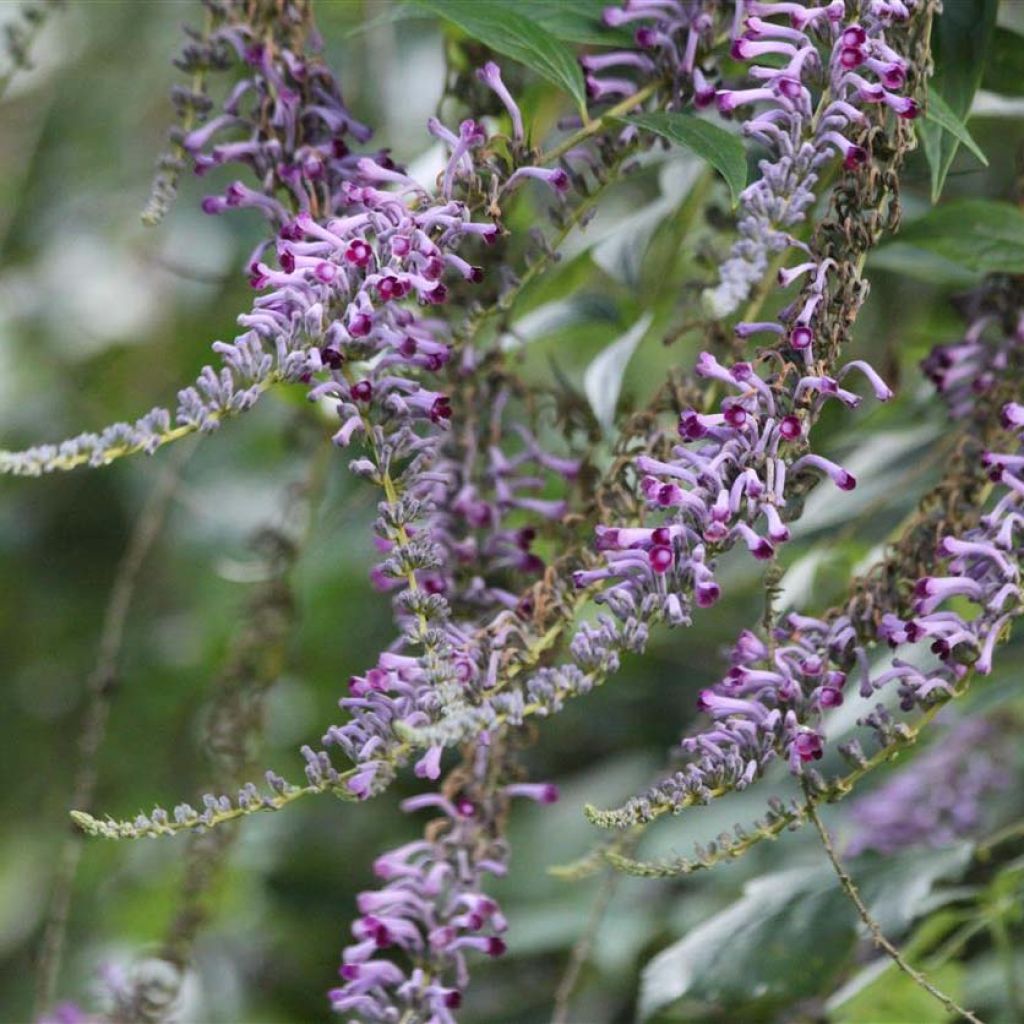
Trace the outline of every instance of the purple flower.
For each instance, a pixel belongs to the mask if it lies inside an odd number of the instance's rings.
[[[239,181],[229,187],[224,197],[208,197],[203,204],[204,211],[217,214],[228,208],[258,207],[278,230],[287,228],[291,204],[302,210],[335,208],[341,185],[357,175],[357,158],[348,153],[347,136],[362,144],[370,139],[371,131],[354,119],[345,106],[336,79],[323,62],[293,53],[284,35],[270,47],[252,45],[257,29],[232,14],[211,34],[210,45],[232,53],[247,72],[226,97],[223,112],[184,137],[183,148],[192,157],[197,175],[231,163],[247,168],[261,188],[252,190]]]
[[[607,622],[600,630],[586,629],[577,646],[587,668],[599,663],[613,664],[608,647],[620,644],[626,634],[639,646],[648,624],[661,618],[675,625],[690,623],[691,600],[705,608],[717,601],[720,589],[714,578],[714,556],[740,540],[757,560],[771,559],[778,545],[788,541],[786,481],[807,468],[828,474],[843,491],[852,489],[856,482],[849,472],[824,457],[809,453],[794,457],[793,444],[805,440],[806,426],[793,411],[780,416],[780,409],[809,405],[808,420],[813,422],[825,401],[834,398],[855,406],[860,397],[844,390],[829,376],[809,376],[785,383],[763,379],[751,364],[742,361],[726,367],[707,351],[697,358],[696,375],[722,383],[727,392],[716,413],[681,412],[677,431],[682,443],[672,447],[670,457],[657,459],[642,454],[634,459],[640,493],[648,512],[639,527],[598,527],[596,540],[603,565],[574,573],[577,587],[604,584],[596,600],[607,603],[621,623],[621,631]],[[892,394],[868,365],[857,361],[842,369],[840,376],[854,368],[867,375],[880,399]]]
[[[487,62],[484,66],[476,71],[476,76],[493,90],[507,109],[513,126],[513,137],[515,141],[522,142],[525,137],[523,122],[520,110],[514,99],[502,80],[499,66],[493,62]]]
[[[871,672],[866,648],[845,611],[827,621],[792,613],[774,633],[771,645],[744,630],[730,657],[731,668],[715,687],[702,692],[697,705],[714,719],[711,726],[683,739],[684,766],[644,795],[631,800],[614,818],[620,826],[647,820],[662,809],[682,807],[752,783],[776,757],[784,757],[797,775],[823,755],[822,715],[843,703],[843,689],[850,670],[858,670],[862,698],[894,684],[902,711],[950,700],[970,666],[981,675],[991,671],[995,647],[1010,620],[1024,611],[1024,594],[1014,532],[1024,521],[1024,480],[1018,476],[1024,463],[1024,406],[1009,402],[1002,410],[1002,420],[1018,438],[1014,452],[985,454],[985,465],[1000,467],[992,504],[978,526],[940,540],[934,559],[946,562],[945,574],[922,578],[915,586],[914,618],[905,622],[890,610],[882,614],[877,638],[893,648],[927,642],[938,661],[929,666],[895,657],[877,672]],[[946,837],[975,821],[976,796],[990,783],[978,784],[959,806],[938,795],[934,804],[922,798],[919,818],[912,813],[918,777],[908,777],[864,811],[881,832],[873,839],[865,838],[857,848],[902,843],[904,838]],[[859,721],[875,730],[883,744],[892,736],[891,715],[881,706]],[[808,465],[827,471],[842,487],[846,472],[817,456],[805,456],[793,463],[793,471]],[[737,374],[704,357],[700,364],[704,373],[726,383]],[[972,602],[977,611],[967,616],[942,607],[951,600]],[[935,764],[953,769],[959,755],[953,746],[946,761],[940,747]],[[615,539],[644,541],[642,533],[618,530]]]

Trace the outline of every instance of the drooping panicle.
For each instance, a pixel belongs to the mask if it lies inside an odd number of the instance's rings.
[[[427,829],[426,838],[407,843],[375,860],[374,871],[382,886],[362,892],[357,899],[360,916],[352,925],[353,943],[345,948],[339,973],[344,984],[328,993],[334,1012],[359,1015],[361,1020],[390,1023],[399,1019],[450,1024],[470,980],[469,965],[474,956],[500,957],[504,952],[507,923],[497,902],[485,892],[488,879],[506,874],[508,851],[499,827],[511,797],[524,796],[547,803],[558,797],[553,785],[495,784],[494,775],[502,771],[502,760],[485,735],[479,739],[466,770],[453,776],[440,793],[426,793],[403,802],[405,812],[432,810],[441,816]]]
[[[743,133],[769,151],[759,164],[760,176],[741,193],[737,240],[721,268],[719,284],[704,293],[705,304],[713,317],[724,317],[734,312],[763,278],[774,255],[793,249],[805,261],[808,247],[794,237],[793,230],[807,219],[825,170],[838,159],[845,173],[856,174],[872,157],[862,140],[866,106],[883,104],[900,117],[914,118],[918,111],[915,101],[901,93],[907,78],[907,60],[888,45],[886,34],[897,13],[888,5],[857,5],[834,0],[820,4],[748,2],[741,35],[733,41],[732,57],[749,64],[746,79],[735,88],[720,88],[715,95],[719,109],[724,115],[755,108],[742,122]],[[828,263],[813,259],[780,273],[780,286],[786,287],[799,276],[810,275],[821,295]],[[795,348],[810,331],[819,302],[811,302],[798,309],[788,325]],[[770,54],[779,64],[759,64],[759,59]]]

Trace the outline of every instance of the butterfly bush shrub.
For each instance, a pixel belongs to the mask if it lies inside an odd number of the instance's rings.
[[[663,878],[703,872],[817,818],[818,804],[840,804],[838,850],[857,867],[872,857],[971,842],[994,822],[988,806],[1012,785],[1014,715],[973,703],[1024,605],[1019,568],[1024,524],[1024,289],[1008,255],[957,301],[968,322],[960,341],[930,340],[926,357],[871,359],[870,255],[900,229],[907,166],[922,137],[934,171],[945,145],[977,147],[959,116],[928,82],[952,76],[949,36],[958,30],[933,0],[628,0],[620,5],[536,5],[536,21],[514,3],[425,3],[402,11],[452,24],[445,95],[415,143],[384,138],[349,106],[347,66],[328,60],[309,0],[206,0],[176,64],[189,80],[174,91],[175,117],[142,220],[156,226],[197,179],[203,215],[244,219],[260,236],[243,267],[253,297],[237,315],[238,330],[167,406],[64,440],[0,452],[1,471],[22,478],[107,464],[218,430],[272,393],[304,394],[315,426],[310,459],[340,462],[352,495],[372,506],[372,535],[344,541],[374,552],[366,589],[388,595],[388,642],[338,690],[338,714],[300,745],[291,777],[258,768],[263,709],[296,616],[291,574],[310,528],[317,472],[287,500],[287,524],[259,536],[266,564],[205,714],[211,788],[203,795],[153,793],[153,809],[72,807],[77,836],[137,839],[185,835],[186,873],[180,908],[158,951],[104,967],[99,1003],[54,1001],[63,922],[51,911],[36,1019],[59,1022],[183,1020],[206,897],[250,817],[330,794],[351,829],[365,803],[404,789],[399,811],[426,821],[422,835],[357,866],[339,849],[336,866],[365,880],[352,908],[325,1007],[345,1020],[407,1024],[470,1019],[471,974],[515,948],[516,935],[496,893],[516,864],[510,829],[524,800],[553,815],[559,780],[529,775],[525,748],[545,742],[546,721],[672,644],[682,651],[747,593],[763,594],[764,611],[735,635],[663,772],[615,809],[584,808],[597,844],[562,875]],[[664,382],[619,402],[623,362],[589,407],[564,374],[535,374],[522,350],[515,312],[605,216],[621,180],[681,157],[704,165],[678,211],[686,262],[671,256],[659,290],[633,297],[641,326],[608,349],[630,354],[656,317],[667,341],[681,339]],[[833,507],[857,526],[857,488],[877,491],[886,460],[838,455],[873,440],[865,415],[941,423],[942,458],[889,533],[822,607],[787,586],[808,554],[806,509]],[[649,824],[743,793],[745,821],[685,856],[641,857]],[[561,1020],[602,918],[595,912],[557,992],[555,1020]],[[833,997],[856,961],[852,938],[814,998]],[[392,154],[396,143],[435,154],[434,170],[421,174]],[[978,1019],[908,966],[892,947],[899,970],[970,1020]],[[642,1014],[653,1005],[655,960],[640,990]],[[842,886],[853,887],[822,831]],[[930,240],[926,214],[907,236]],[[499,1019],[528,1019],[506,1004]]]

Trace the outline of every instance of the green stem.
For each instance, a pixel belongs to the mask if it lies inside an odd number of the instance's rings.
[[[605,130],[613,122],[642,104],[657,92],[664,84],[660,79],[648,84],[585,125],[560,143],[540,156],[539,164],[551,163],[587,139]]]
[[[932,984],[926,977],[907,962],[898,948],[885,937],[880,925],[870,912],[854,882],[840,861],[832,843],[830,836],[818,813],[813,795],[805,781],[806,813],[815,826],[827,856],[839,880],[841,886],[854,905],[861,919],[867,928],[876,946],[888,955],[902,972],[921,988],[942,1004],[946,1009],[973,1024],[982,1024],[981,1020],[970,1011],[960,1006],[952,998]]]
[[[95,666],[86,683],[88,697],[80,732],[77,763],[72,782],[71,807],[86,808],[92,806],[97,782],[97,759],[106,737],[111,705],[119,683],[121,655],[126,624],[138,586],[142,567],[162,529],[185,463],[194,449],[183,449],[165,468],[137,519],[118,567],[104,616]],[[40,1017],[53,1003],[60,970],[75,881],[82,853],[83,836],[74,829],[64,841],[58,857],[36,971],[35,1017]]]

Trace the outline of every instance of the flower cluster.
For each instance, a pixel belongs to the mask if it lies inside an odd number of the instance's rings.
[[[558,798],[553,785],[516,783],[495,787],[493,775],[502,768],[485,735],[476,746],[470,771],[454,777],[456,789],[447,785],[443,794],[425,794],[402,802],[405,812],[432,809],[443,815],[427,829],[427,838],[410,842],[376,859],[373,872],[382,882],[381,889],[362,892],[357,899],[360,916],[351,926],[355,942],[345,948],[339,972],[344,984],[328,993],[334,1011],[357,1014],[366,1021],[393,1022],[401,1018],[436,1024],[450,1024],[469,980],[467,953],[473,951],[495,957],[504,953],[507,924],[497,903],[484,892],[486,876],[503,876],[506,871],[507,850],[498,825],[510,797],[523,796],[548,804]],[[412,961],[411,970],[380,954],[395,951]]]
[[[720,317],[732,314],[766,273],[771,256],[791,248],[807,250],[791,233],[806,217],[825,166],[839,155],[845,168],[854,171],[868,160],[869,152],[853,138],[867,122],[861,107],[867,104],[885,104],[901,117],[914,118],[919,110],[914,100],[899,93],[907,78],[907,61],[885,42],[888,25],[907,16],[906,7],[883,3],[867,4],[860,20],[851,19],[844,0],[833,0],[820,6],[797,3],[747,3],[743,34],[733,42],[732,54],[737,60],[752,62],[743,88],[717,90],[718,109],[725,114],[756,104],[760,110],[742,122],[744,134],[767,147],[770,156],[760,162],[761,176],[741,194],[742,211],[736,228],[740,236],[720,270],[720,282],[703,296],[711,314]],[[806,273],[816,278],[819,301],[828,265],[812,259],[779,274],[783,285]],[[793,311],[790,324],[794,346],[800,348],[798,332],[807,331],[819,302],[812,301]],[[753,63],[764,57],[781,60],[781,65]]]
[[[428,470],[418,474],[399,504],[416,512],[416,524],[403,542],[389,526],[391,519],[382,512],[379,545],[388,556],[373,572],[379,585],[400,587],[395,606],[406,639],[393,650],[383,652],[374,668],[350,681],[350,694],[339,702],[351,718],[341,726],[332,726],[323,737],[324,745],[337,745],[360,769],[347,786],[362,798],[388,779],[392,759],[409,729],[428,727],[447,706],[471,699],[480,689],[493,685],[503,639],[514,626],[501,624],[521,610],[521,588],[544,569],[544,561],[531,549],[542,525],[559,520],[566,510],[565,500],[538,495],[554,477],[571,480],[579,469],[576,461],[546,453],[534,434],[518,423],[513,430],[502,426],[509,392],[500,385],[490,397],[488,417],[475,423],[460,419],[460,428],[446,436]],[[417,775],[438,778],[442,747],[433,743],[416,765]],[[429,647],[425,657],[403,650],[418,641]],[[429,621],[429,635],[421,635],[417,615]]]
[[[700,693],[697,706],[711,717],[713,725],[683,739],[681,746],[684,765],[645,794],[628,802],[615,816],[619,826],[648,821],[665,810],[703,803],[728,791],[743,789],[759,778],[778,757],[786,760],[792,771],[800,775],[805,765],[822,757],[824,738],[818,727],[824,712],[843,703],[847,672],[838,667],[856,662],[856,633],[845,615],[830,622],[793,614],[765,640],[746,630],[740,635],[730,654],[731,668],[717,685]]]
[[[227,163],[243,164],[256,176],[255,188],[237,180],[220,196],[208,196],[202,205],[209,214],[235,208],[259,208],[269,220],[274,236],[257,247],[248,264],[252,287],[264,292],[238,321],[245,330],[230,343],[213,343],[222,367],[204,367],[195,384],[180,391],[174,412],[159,407],[132,423],[115,423],[99,433],[87,432],[57,445],[40,445],[21,452],[0,451],[0,472],[31,476],[85,464],[98,466],[135,451],[149,452],[190,432],[214,430],[223,418],[247,410],[273,383],[326,377],[326,387],[313,393],[337,398],[344,416],[336,440],[343,445],[379,411],[407,422],[421,417],[441,426],[449,418],[446,397],[423,388],[415,377],[440,371],[451,352],[441,321],[416,315],[408,306],[436,307],[448,299],[447,276],[476,283],[483,274],[457,251],[467,238],[493,243],[501,231],[494,222],[475,222],[465,202],[452,198],[456,184],[474,176],[473,152],[486,142],[486,132],[475,120],[464,121],[456,135],[432,119],[430,129],[450,146],[451,155],[438,197],[397,169],[385,152],[363,157],[349,151],[346,136],[364,142],[370,132],[347,112],[331,72],[318,60],[297,55],[280,38],[266,43],[241,15],[219,26],[212,43],[230,47],[251,71],[226,98],[223,112],[183,139],[200,172]],[[569,186],[565,171],[522,165],[494,185],[506,191],[533,177],[561,192]],[[501,95],[506,93],[496,66],[488,65],[487,83]],[[367,369],[364,379],[353,376],[352,364]],[[275,266],[263,260],[272,245]]]
[[[940,541],[937,555],[946,562],[945,574],[919,578],[914,591],[913,617],[904,620],[891,613],[882,619],[881,634],[891,645],[928,640],[931,650],[943,661],[944,672],[926,679],[916,667],[897,663],[883,681],[898,680],[903,709],[927,702],[936,689],[951,695],[958,679],[970,669],[985,675],[991,671],[995,646],[1012,619],[1024,611],[1024,591],[1021,586],[1021,553],[1024,548],[1024,405],[1009,402],[1002,409],[1002,423],[1018,443],[1009,453],[987,451],[982,458],[996,487],[997,500],[978,525],[959,536],[947,535]],[[970,614],[951,609],[947,605],[954,599],[976,606]]]
[[[827,474],[842,491],[856,486],[852,475],[831,461],[807,451],[807,428],[830,398],[855,407],[861,400],[831,377],[819,375],[796,378],[789,389],[763,379],[749,363],[736,363],[728,370],[707,352],[698,359],[698,375],[725,385],[730,391],[714,415],[686,409],[680,416],[678,432],[681,441],[661,460],[643,454],[634,459],[642,505],[640,525],[597,527],[597,545],[602,567],[574,572],[575,586],[583,592],[600,586],[594,598],[612,612],[578,625],[570,646],[572,663],[538,668],[519,686],[488,685],[474,704],[453,709],[437,725],[416,727],[419,743],[450,745],[501,722],[517,724],[527,715],[555,714],[567,698],[584,694],[618,668],[621,651],[643,653],[653,624],[690,625],[693,606],[707,608],[719,598],[720,588],[715,578],[716,556],[740,541],[757,559],[769,559],[790,534],[783,518],[787,500],[787,480],[794,487],[810,474]],[[853,368],[866,374],[880,400],[892,394],[866,363],[853,362],[842,369],[839,378]]]
[[[861,399],[838,383],[851,369],[865,373],[880,401],[891,397],[891,391],[868,365],[858,360],[844,366],[836,377],[809,374],[796,380],[790,389],[764,380],[750,363],[738,362],[727,368],[706,352],[697,360],[697,376],[724,384],[728,392],[713,415],[689,409],[680,415],[678,431],[681,441],[666,460],[641,455],[634,460],[648,521],[640,527],[598,527],[597,544],[605,563],[602,568],[576,573],[577,586],[604,585],[598,600],[609,605],[619,622],[604,616],[596,626],[583,626],[574,642],[574,653],[585,666],[603,661],[623,630],[636,633],[636,620],[662,619],[673,625],[689,624],[692,602],[706,609],[718,599],[721,590],[714,576],[714,555],[740,541],[756,559],[769,560],[790,535],[784,520],[787,502],[787,483],[806,471],[827,474],[840,490],[851,490],[857,483],[851,474],[830,460],[806,451],[808,430],[826,401],[834,398],[853,408]]]
[[[252,285],[264,291],[238,322],[245,330],[230,343],[216,342],[213,347],[224,365],[218,370],[206,366],[195,384],[179,392],[176,414],[157,408],[134,423],[116,423],[98,434],[86,433],[57,445],[43,445],[18,453],[0,452],[0,470],[21,475],[34,475],[79,464],[101,465],[131,450],[151,451],[186,432],[214,430],[223,418],[249,409],[273,382],[326,378],[310,390],[313,398],[334,397],[343,420],[335,441],[344,445],[377,414],[402,424],[391,433],[400,458],[417,442],[409,425],[420,419],[440,427],[449,417],[446,397],[423,387],[414,377],[441,369],[450,354],[442,323],[409,310],[406,295],[427,307],[441,303],[447,298],[446,272],[474,281],[480,274],[455,251],[467,237],[493,239],[499,229],[494,224],[473,222],[464,204],[454,201],[431,205],[420,188],[423,209],[411,209],[399,194],[348,182],[343,189],[349,215],[320,222],[307,213],[299,213],[283,227],[277,250],[278,269],[256,259],[252,265]],[[387,171],[370,158],[362,158],[360,174],[368,181]],[[354,378],[351,365],[366,365],[366,377]]]
[[[895,774],[877,789],[852,803],[846,816],[853,831],[844,849],[852,857],[870,849],[886,855],[917,845],[942,846],[969,835],[978,828],[983,818],[982,798],[992,791],[1007,786],[1010,778],[993,743],[999,736],[994,723],[986,719],[963,720],[949,730],[926,752]]]
[[[604,23],[611,28],[633,28],[636,49],[617,49],[597,54],[589,54],[579,59],[585,71],[588,96],[596,103],[630,97],[636,93],[644,82],[659,76],[669,78],[676,93],[686,84],[693,83],[695,105],[704,106],[714,98],[714,92],[698,63],[698,51],[712,41],[717,19],[716,4],[689,0],[627,0],[622,5],[606,7],[603,14]],[[741,13],[743,3],[735,5]]]
[[[445,433],[430,461],[411,480],[400,502],[417,513],[403,540],[387,528],[390,509],[383,505],[378,544],[387,557],[373,575],[382,584],[397,581],[396,614],[405,636],[369,672],[350,680],[350,695],[339,703],[350,719],[328,730],[323,743],[339,745],[358,768],[345,785],[358,798],[369,796],[389,780],[406,730],[430,724],[445,708],[468,700],[493,678],[522,604],[517,593],[545,564],[531,549],[540,525],[562,516],[566,502],[539,496],[551,476],[574,479],[579,464],[547,453],[529,429],[504,425],[512,396],[500,376],[489,375],[476,397],[484,401],[458,410],[458,428]],[[482,891],[484,875],[504,874],[506,853],[499,826],[509,797],[519,795],[550,803],[558,795],[554,787],[502,782],[511,769],[499,733],[478,732],[466,757],[470,766],[455,768],[436,792],[405,801],[403,810],[439,809],[446,817],[427,828],[426,836],[376,860],[375,871],[387,883],[382,890],[359,896],[360,918],[352,925],[356,943],[345,949],[340,973],[345,985],[329,993],[333,1010],[376,1021],[397,1020],[399,1016],[441,1024],[450,1021],[468,982],[467,952],[501,955],[505,922],[495,902]],[[414,766],[418,777],[440,778],[442,745],[432,744]],[[327,755],[307,752],[310,780],[317,785],[332,770]],[[415,963],[408,972],[378,951],[399,948]],[[431,560],[414,563],[399,546],[432,552]]]
[[[346,158],[345,133],[364,141],[370,133],[347,113],[331,71],[315,57],[301,56],[292,48],[301,40],[308,51],[308,13],[299,5],[287,2],[267,24],[253,18],[251,6],[232,0],[209,6],[215,28],[189,62],[219,67],[229,63],[225,55],[232,52],[251,73],[236,84],[226,99],[221,113],[182,139],[183,150],[192,155],[197,171],[229,162],[243,164],[256,176],[257,188],[238,181],[229,186],[223,198],[208,197],[203,204],[208,213],[235,207],[261,208],[281,237],[295,237],[294,210],[330,209],[331,191],[355,171],[355,158]],[[311,303],[297,293],[278,293],[257,297],[252,310],[238,319],[244,330],[231,343],[215,342],[213,348],[222,365],[204,367],[193,385],[180,390],[174,411],[157,407],[133,422],[114,423],[98,433],[86,432],[59,444],[39,445],[22,452],[0,452],[0,472],[32,476],[82,465],[99,466],[136,451],[149,453],[187,433],[215,430],[223,418],[248,410],[273,383],[306,379],[321,366],[311,354],[310,334],[319,326],[308,316]],[[245,138],[213,145],[214,137],[227,133]],[[272,243],[265,240],[255,255]]]
[[[828,340],[827,317],[854,318],[864,292],[838,286],[851,272],[831,255],[780,272],[782,287],[804,278],[801,294],[772,321],[739,323],[735,330],[740,339],[766,332],[780,338],[780,350],[757,364],[740,361],[725,367],[707,353],[698,360],[697,375],[727,392],[716,413],[691,408],[681,413],[676,446],[657,432],[649,438],[649,454],[634,459],[641,511],[629,522],[598,527],[597,546],[603,565],[574,574],[579,588],[601,587],[596,599],[612,612],[579,626],[571,644],[571,663],[540,668],[513,686],[502,685],[471,707],[463,707],[431,728],[418,731],[417,740],[453,744],[480,729],[558,711],[566,698],[585,693],[617,670],[621,651],[643,652],[653,623],[688,624],[693,605],[708,607],[719,597],[714,557],[740,540],[757,558],[769,559],[790,534],[786,522],[790,500],[803,494],[815,474],[827,474],[840,489],[852,489],[856,480],[842,467],[808,450],[810,432],[825,403],[834,398],[853,408],[861,399],[842,385],[849,372],[863,373],[878,400],[887,401],[893,393],[868,363],[857,359],[836,369],[833,352],[818,342]],[[866,16],[873,38],[902,13],[894,6],[874,4]],[[884,121],[887,105],[881,104],[872,117],[862,112],[862,121]],[[836,16],[836,8],[823,8],[809,22]],[[795,4],[772,9],[778,15],[797,16]],[[632,13],[654,14],[655,5],[637,4]],[[869,246],[879,230],[873,228],[864,234]],[[763,366],[782,369],[762,377]],[[792,354],[804,369],[786,361]]]
[[[642,797],[629,801],[621,810],[597,816],[597,820],[623,827],[749,785],[778,756],[785,757],[796,774],[823,755],[824,737],[818,727],[825,710],[841,705],[847,675],[856,670],[861,698],[870,698],[882,689],[895,689],[901,709],[928,708],[951,699],[968,672],[991,673],[994,650],[1012,619],[1024,612],[1020,562],[1024,546],[1024,406],[1009,402],[1002,410],[1003,425],[1019,442],[1013,453],[985,453],[985,462],[998,486],[994,503],[976,528],[940,540],[934,558],[947,561],[947,575],[922,577],[914,587],[913,616],[903,619],[893,611],[881,612],[877,640],[895,648],[927,641],[936,660],[894,657],[888,666],[871,668],[866,647],[848,613],[842,612],[827,620],[794,614],[765,641],[746,631],[734,647],[730,672],[713,688],[702,692],[698,705],[714,719],[714,726],[682,740],[685,766]],[[883,747],[895,737],[898,728],[884,704],[862,718]],[[858,767],[865,761],[857,741],[840,749]],[[970,615],[943,606],[955,598],[975,606]]]
[[[316,56],[316,40],[309,39],[308,11],[288,2],[266,28],[254,23],[244,4],[229,3],[207,43],[210,47],[231,54],[244,73],[227,95],[219,114],[183,137],[182,145],[200,176],[217,167],[236,165],[245,167],[258,184],[254,189],[237,180],[220,196],[208,196],[203,202],[203,211],[213,214],[231,208],[257,208],[267,217],[276,233],[291,221],[293,209],[316,212],[334,211],[341,207],[340,185],[356,177],[358,157],[350,152],[348,138],[366,144],[372,133],[347,110],[332,71]]]

